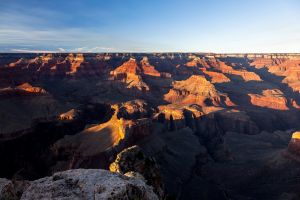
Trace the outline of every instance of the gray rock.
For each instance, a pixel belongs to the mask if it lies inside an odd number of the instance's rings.
[[[76,200],[82,199],[91,200],[89,199],[98,200],[103,200],[107,199],[112,200],[118,199],[119,200],[154,200],[158,199],[157,195],[153,191],[152,187],[148,186],[140,175],[136,175],[130,172],[130,176],[123,175],[116,173],[112,173],[106,170],[94,169],[77,169],[75,170],[70,170],[56,173],[51,177],[47,177],[31,182],[31,184],[23,194],[20,200],[47,199],[53,199]]]
[[[13,200],[18,199],[13,183],[9,180],[2,178],[0,178],[0,200]]]

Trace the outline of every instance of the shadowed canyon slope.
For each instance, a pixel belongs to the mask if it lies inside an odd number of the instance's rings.
[[[80,168],[110,170],[124,175],[116,176],[104,171],[86,171],[86,178],[93,183],[97,180],[91,174],[103,174],[125,184],[132,182],[137,185],[138,196],[155,199],[264,199],[300,199],[300,136],[298,131],[300,127],[300,54],[231,54],[161,53],[145,54],[107,53],[105,54],[0,54],[0,155],[4,160],[0,167],[0,176],[15,181],[25,181],[23,191],[15,195],[16,198],[29,199],[29,195],[44,187],[40,182],[49,183],[52,188],[58,187],[51,176],[61,176],[65,179],[81,171],[59,172]],[[140,179],[126,178],[132,170],[145,177]],[[2,184],[14,184],[5,179]],[[79,183],[85,178],[78,176]],[[88,186],[84,191],[93,190]],[[106,195],[103,190],[98,195]],[[119,190],[120,194],[128,192]],[[45,192],[45,196],[53,194]]]

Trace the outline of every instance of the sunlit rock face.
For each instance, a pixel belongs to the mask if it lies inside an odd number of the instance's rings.
[[[141,69],[139,67],[135,58],[131,58],[126,62],[125,62],[120,66],[113,71],[112,74],[115,75],[131,73],[132,74],[139,74],[141,73]]]
[[[259,94],[249,94],[250,98],[251,98],[251,102],[253,105],[261,107],[265,107],[278,110],[286,110],[290,109],[287,106],[287,99],[285,98],[283,93],[279,90],[264,90],[261,95]]]
[[[219,68],[223,74],[224,73],[230,75],[234,75],[239,77],[245,81],[260,81],[262,80],[259,75],[258,75],[254,72],[250,72],[244,69],[236,69],[231,66],[229,66],[225,63],[223,62],[219,62]]]
[[[118,145],[121,140],[125,138],[125,132],[126,124],[122,119],[117,119],[118,107],[116,105],[112,107],[115,110],[113,116],[107,122],[99,124],[93,124],[76,134],[71,136],[68,135],[61,139],[56,142],[52,147],[52,151],[57,158],[63,156],[69,159],[64,159],[64,163],[58,164],[54,167],[54,171],[62,167],[65,169],[69,169],[76,168],[82,165],[83,162],[87,162],[95,156],[100,156],[108,149]],[[107,165],[107,160],[103,160],[103,166]]]
[[[179,130],[183,128],[188,127],[195,131],[197,128],[197,120],[204,114],[200,106],[194,105],[185,105],[187,106],[176,105],[168,104],[170,105],[159,106],[159,111],[154,117],[157,121],[163,124],[165,129],[170,131]]]
[[[71,54],[65,59],[69,61],[71,66],[70,67],[70,72],[67,73],[72,74],[73,74],[77,72],[78,70],[78,69],[84,61],[84,57],[83,54],[77,54],[75,58],[73,54]]]
[[[231,103],[229,99],[226,95],[219,93],[216,89],[213,84],[212,84],[204,78],[206,77],[193,75],[191,77],[186,80],[181,81],[177,81],[173,83],[173,87],[164,97],[165,100],[171,103],[190,104],[195,103],[201,105],[215,105],[228,104],[230,105]]]
[[[265,54],[218,54],[184,53],[157,53],[149,54],[137,53],[69,54],[28,54],[0,55],[0,157],[6,161],[0,164],[0,173],[2,177],[34,180],[50,175],[58,171],[79,168],[97,168],[110,169],[118,173],[134,176],[134,170],[145,176],[147,184],[149,175],[161,176],[161,181],[165,187],[165,194],[172,199],[262,199],[285,197],[284,193],[299,194],[298,164],[299,152],[299,137],[296,133],[290,141],[291,130],[298,130],[300,126],[300,96],[297,90],[300,81],[298,77],[300,56]],[[152,157],[157,161],[158,172],[152,173],[154,168]],[[55,185],[53,189],[62,193],[68,189],[62,183],[62,192]],[[43,182],[37,182],[32,191],[38,193],[37,185]],[[4,185],[11,185],[9,181],[4,181]],[[55,184],[47,180],[51,187]],[[139,156],[142,150],[144,157]],[[159,183],[156,178],[152,182]],[[159,184],[153,184],[157,189]],[[99,103],[101,109],[96,108]]]
[[[126,62],[124,63],[113,71],[110,72],[110,73],[113,77],[114,80],[119,80],[125,83],[127,88],[131,89],[136,89],[140,91],[149,91],[149,86],[143,81],[142,76],[141,77],[142,71],[140,67],[139,67],[137,62],[136,59],[132,58],[131,58]]]
[[[137,100],[129,101],[125,102],[120,104],[119,109],[118,116],[119,118],[130,119],[135,119],[144,118],[152,116],[154,110],[146,101],[139,99],[135,99]]]
[[[294,155],[299,156],[299,160],[300,158],[300,132],[294,132],[292,136],[291,140],[288,146],[288,152]]]
[[[225,75],[219,72],[210,71],[204,70],[203,72],[210,77],[211,81],[211,83],[223,83],[230,82],[230,79]]]
[[[47,95],[47,94],[46,90],[40,87],[34,87],[28,83],[23,83],[23,84],[13,87],[9,87],[1,89],[0,90],[0,96],[8,96],[12,97],[15,95],[25,96],[36,95]]]
[[[154,66],[149,63],[148,57],[143,57],[143,58],[140,63],[142,68],[143,74],[156,77],[160,77],[161,75],[155,68]]]
[[[144,79],[148,77],[154,78],[158,78],[165,75],[162,75],[156,70],[154,66],[149,63],[148,57],[144,56],[139,62],[136,58],[132,57],[114,70],[110,72],[111,79],[117,81],[121,81],[119,82],[124,83],[126,88],[135,90],[139,91],[143,93],[148,92],[150,89],[149,84],[146,83]]]
[[[65,120],[69,121],[71,120],[75,120],[78,116],[79,115],[78,112],[80,112],[75,109],[72,109],[70,110],[65,113],[63,113],[59,115],[59,119],[63,121]]]
[[[110,171],[125,174],[132,171],[140,173],[145,179],[147,184],[153,186],[155,193],[161,198],[165,197],[164,196],[163,188],[162,183],[162,179],[160,174],[159,167],[154,158],[150,157],[148,157],[144,154],[139,146],[133,146],[128,148],[127,148],[120,152],[113,163],[111,163],[109,167]]]
[[[300,68],[299,70],[300,62],[300,58],[298,57],[294,57],[296,58],[288,59],[282,59],[280,62],[276,61],[273,60],[272,64],[270,65],[266,65],[266,68],[267,66],[269,72],[277,76],[283,77],[282,83],[286,84],[294,91],[300,92],[299,76]]]

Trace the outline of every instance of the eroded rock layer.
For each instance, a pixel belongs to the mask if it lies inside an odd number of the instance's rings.
[[[135,53],[71,54],[0,54],[0,156],[5,162],[1,163],[0,174],[4,179],[0,180],[0,198],[21,199],[47,198],[51,197],[79,199],[210,199],[257,199],[261,200],[299,198],[300,159],[299,134],[295,131],[300,129],[300,69],[300,54],[212,54],[190,53]],[[113,173],[99,169],[110,169]]]

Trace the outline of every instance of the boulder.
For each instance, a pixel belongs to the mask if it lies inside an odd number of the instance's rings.
[[[116,173],[112,173],[106,170],[94,169],[77,169],[75,170],[70,170],[57,173],[50,177],[47,177],[33,181],[23,194],[20,200],[47,199],[65,199],[74,200],[78,199],[97,200],[121,200],[119,199],[128,200],[128,199],[135,200],[158,200],[157,196],[153,191],[152,187],[147,185],[141,176],[131,173],[127,175],[123,175]]]

